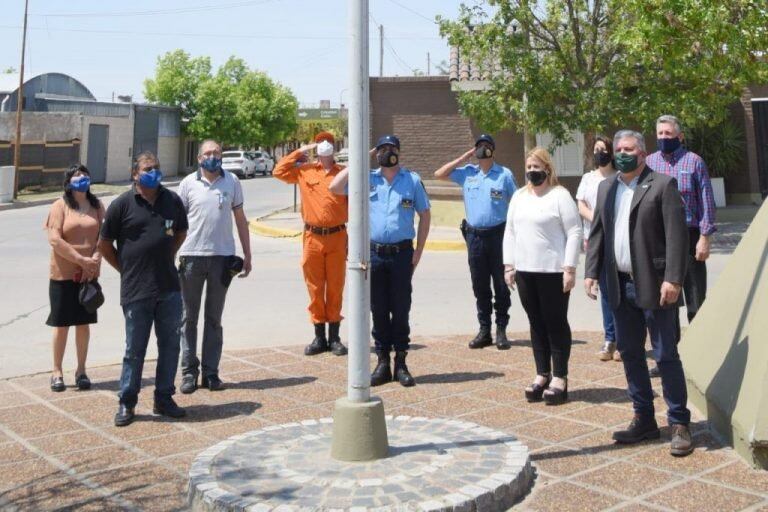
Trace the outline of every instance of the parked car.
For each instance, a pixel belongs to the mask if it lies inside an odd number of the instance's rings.
[[[226,151],[222,153],[222,168],[235,174],[240,178],[246,179],[255,176],[257,171],[257,164],[246,151]]]
[[[261,173],[264,177],[268,174],[271,175],[275,164],[273,158],[267,153],[263,151],[253,151],[248,153],[254,161],[256,165],[256,171]]]

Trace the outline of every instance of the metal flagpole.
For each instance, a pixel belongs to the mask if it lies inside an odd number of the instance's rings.
[[[348,256],[350,307],[349,326],[348,397],[351,402],[367,402],[370,397],[370,367],[369,358],[370,316],[370,282],[368,278],[369,243],[368,220],[368,172],[370,159],[368,153],[369,46],[368,41],[368,0],[350,0],[350,21],[351,37],[350,68],[351,72],[350,83],[351,98],[348,121],[349,145],[349,243]]]
[[[370,396],[370,301],[369,258],[370,252],[368,199],[369,169],[368,141],[369,133],[369,87],[368,0],[349,0],[350,32],[350,89],[351,95],[349,114],[349,179],[348,280],[349,306],[348,324],[349,330],[348,379],[347,396],[336,401],[334,411],[331,456],[339,461],[368,461],[386,457],[388,452],[388,437],[382,399]]]
[[[21,56],[19,79],[19,87],[17,97],[17,113],[16,124],[14,164],[14,178],[13,199],[16,199],[18,192],[18,186],[20,173],[21,157],[21,152],[22,148],[21,141],[22,112],[23,108],[23,89],[25,53],[28,12],[28,0],[25,0],[25,4]]]

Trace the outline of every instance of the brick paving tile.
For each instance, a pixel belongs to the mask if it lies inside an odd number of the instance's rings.
[[[740,510],[762,501],[762,497],[735,491],[719,486],[696,481],[690,481],[646,498],[645,501],[682,512],[718,512],[726,510]]]
[[[386,414],[401,416],[453,417],[507,432],[529,447],[532,462],[539,472],[532,491],[518,507],[523,510],[727,510],[739,508],[768,511],[768,475],[751,469],[705,430],[707,425],[694,414],[695,453],[679,460],[669,455],[664,403],[658,378],[653,380],[657,415],[664,439],[631,446],[616,445],[610,437],[614,428],[626,426],[633,417],[621,364],[596,360],[602,333],[575,332],[569,384],[570,403],[557,407],[524,401],[523,390],[533,376],[534,368],[528,333],[509,333],[516,342],[511,350],[502,352],[495,349],[469,350],[466,345],[473,335],[446,336],[437,340],[415,336],[409,362],[418,386],[406,389],[393,382],[371,390],[373,395],[383,397]],[[47,373],[0,382],[0,508],[10,498],[21,509],[46,510],[72,508],[80,510],[119,510],[118,504],[73,479],[59,468],[30,450],[32,446],[144,511],[185,509],[187,473],[196,454],[220,440],[276,424],[326,417],[333,413],[334,401],[346,393],[346,359],[326,354],[311,358],[303,356],[303,345],[238,351],[224,354],[221,371],[228,389],[215,394],[202,389],[191,395],[175,395],[180,405],[188,408],[188,416],[180,421],[151,415],[154,362],[147,362],[136,423],[121,429],[112,426],[120,367],[115,365],[88,369],[95,386],[91,392],[50,392]],[[374,492],[374,496],[358,496],[347,501],[372,504],[382,497]],[[403,487],[402,493],[416,491]]]
[[[580,482],[605,489],[609,491],[631,497],[639,496],[650,492],[657,488],[671,483],[682,478],[678,475],[654,470],[647,467],[623,462],[617,462],[583,474],[575,478]]]
[[[536,467],[544,471],[550,475],[563,477],[572,475],[609,462],[609,459],[558,445],[555,445],[538,451],[531,455],[531,460]]]
[[[531,496],[524,501],[525,508],[529,510],[547,512],[556,510],[560,512],[587,512],[606,509],[621,502],[618,498],[587,489],[565,482],[548,485],[537,491],[535,486]]]
[[[768,471],[751,469],[745,462],[737,461],[729,465],[716,471],[707,473],[700,477],[714,483],[720,483],[753,491],[768,494]]]

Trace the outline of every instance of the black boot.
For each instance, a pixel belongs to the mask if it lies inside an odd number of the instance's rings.
[[[486,326],[481,326],[479,331],[475,338],[470,341],[468,345],[470,349],[478,349],[483,348],[489,346],[493,344],[493,340],[491,335],[490,328]]]
[[[406,362],[407,351],[396,351],[395,357],[394,380],[398,381],[403,387],[410,387],[415,385],[415,381],[408,369]]]
[[[304,353],[308,356],[316,355],[329,350],[328,341],[325,332],[325,323],[314,324],[315,333],[315,337],[311,343],[305,347]]]
[[[333,354],[338,356],[342,356],[347,354],[347,349],[341,342],[339,334],[340,322],[336,322],[332,323],[329,323],[328,339],[330,350]]]
[[[378,386],[392,381],[392,373],[390,363],[390,355],[389,351],[377,351],[378,363],[371,375],[371,386]]]
[[[497,326],[495,343],[498,350],[506,350],[510,349],[512,345],[506,335],[506,326]]]

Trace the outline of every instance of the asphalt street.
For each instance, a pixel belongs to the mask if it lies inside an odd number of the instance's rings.
[[[49,311],[48,290],[48,270],[50,251],[43,225],[50,206],[38,206],[0,212],[0,370],[0,378],[47,371],[51,368],[51,329],[44,324]],[[254,272],[247,278],[234,280],[228,295],[223,322],[226,349],[248,348],[308,343],[313,335],[306,310],[307,295],[300,269],[301,245],[297,240],[267,238],[251,234]],[[411,325],[413,334],[435,336],[473,333],[476,329],[475,310],[465,252],[429,252],[424,255],[415,275]],[[99,311],[99,322],[92,327],[89,367],[121,362],[124,346],[124,323],[119,301],[119,275],[104,262],[101,280],[107,301]],[[249,218],[255,218],[292,205],[293,187],[268,177],[244,181],[246,211]],[[569,319],[573,330],[601,330],[599,305],[585,297],[580,278],[571,296]],[[509,331],[526,331],[529,325],[518,299],[514,293]],[[711,287],[727,259],[727,251],[714,254],[709,263]],[[75,363],[74,342],[71,338],[65,358],[65,378],[72,382]],[[151,342],[147,357],[155,357],[154,338]],[[346,342],[346,330],[342,327],[342,339]],[[344,313],[349,314],[346,299]]]

